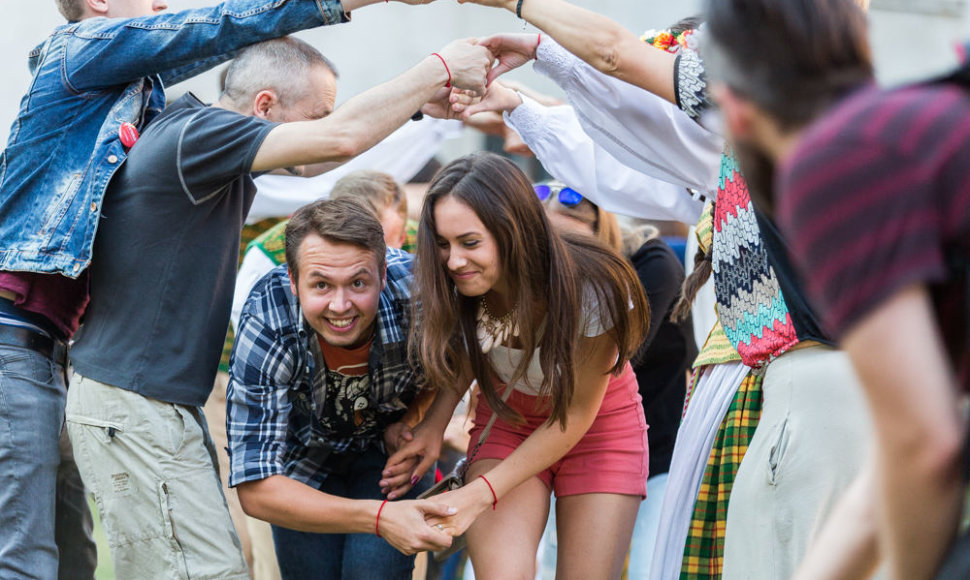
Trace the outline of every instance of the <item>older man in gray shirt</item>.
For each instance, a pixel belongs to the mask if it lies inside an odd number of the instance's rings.
[[[213,384],[228,322],[241,227],[256,191],[250,174],[305,164],[346,160],[380,141],[429,100],[447,98],[446,85],[482,90],[491,54],[471,41],[455,41],[395,79],[357,96],[332,114],[336,90],[335,76],[322,55],[304,42],[289,37],[256,45],[241,53],[229,71],[225,95],[210,107],[189,94],[174,103],[145,130],[106,194],[91,270],[91,304],[71,355],[76,370],[67,399],[67,424],[84,483],[94,492],[119,578],[249,578],[216,474],[213,451],[201,410]],[[393,543],[428,548],[450,544],[450,537],[425,526],[402,525],[402,537],[386,538]],[[382,513],[382,517],[423,523],[424,513],[446,510],[436,504],[413,502]],[[331,496],[320,493],[317,499],[324,507]]]

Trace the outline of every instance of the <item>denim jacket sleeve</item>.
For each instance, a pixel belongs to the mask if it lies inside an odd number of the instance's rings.
[[[63,29],[61,33],[70,35],[62,64],[63,77],[71,90],[78,93],[132,82],[143,77],[159,75],[167,85],[204,71],[231,57],[237,50],[254,43],[310,28],[348,21],[339,0],[228,0],[216,6],[130,19],[113,19],[97,18],[85,20]]]

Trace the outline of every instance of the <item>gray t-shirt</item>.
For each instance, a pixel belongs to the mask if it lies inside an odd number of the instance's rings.
[[[228,326],[241,231],[256,190],[249,172],[255,155],[274,123],[205,105],[189,93],[170,105],[144,132],[113,179],[104,199],[93,255],[90,286],[91,301],[70,354],[75,370],[86,377],[170,403],[203,406],[212,388]]]

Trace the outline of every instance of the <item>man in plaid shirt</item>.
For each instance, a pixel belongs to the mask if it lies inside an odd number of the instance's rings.
[[[420,371],[409,363],[411,255],[385,247],[381,225],[375,216],[355,200],[345,199],[318,201],[299,210],[286,227],[286,266],[278,267],[256,284],[243,309],[230,365],[227,407],[231,465],[230,486],[238,486],[240,500],[246,513],[271,522],[283,578],[409,578],[414,558],[397,553],[374,533],[380,534],[405,555],[424,548],[441,533],[425,524],[424,515],[447,510],[429,502],[396,502],[383,506],[382,472],[389,451],[393,451],[419,417],[427,397],[418,394]]]

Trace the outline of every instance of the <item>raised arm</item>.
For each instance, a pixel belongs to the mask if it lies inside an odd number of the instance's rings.
[[[252,222],[269,217],[291,214],[304,205],[328,195],[336,182],[348,173],[362,169],[375,169],[391,175],[399,183],[406,183],[436,154],[444,140],[461,135],[462,127],[459,121],[426,117],[420,121],[406,123],[372,148],[347,162],[325,173],[312,177],[296,177],[289,175],[264,175],[255,179],[258,191],[246,220]]]
[[[61,63],[63,76],[69,87],[79,92],[132,82],[143,77],[160,74],[167,85],[197,74],[231,57],[234,52],[248,45],[310,28],[348,21],[345,11],[350,10],[338,0],[228,0],[215,6],[127,19],[92,18],[81,21],[67,43]],[[348,0],[357,3],[377,0]]]
[[[439,52],[440,56],[430,55],[413,68],[393,80],[373,88],[353,98],[340,107],[331,115],[320,120],[282,124],[271,131],[260,148],[252,166],[252,171],[258,172],[291,166],[350,159],[373,146],[409,119],[413,113],[438,94],[450,79],[454,87],[484,91],[484,80],[491,62],[491,55],[487,49],[474,44],[474,39],[453,41]]]
[[[460,0],[459,3],[470,3],[503,8],[515,14],[517,6],[521,7],[521,17],[554,39],[569,51],[601,72],[635,85],[671,102],[675,102],[674,71],[675,55],[647,46],[634,34],[609,18],[561,0]]]
[[[698,178],[709,174],[708,168],[689,157],[677,157],[678,149],[659,147],[656,155],[649,155],[656,176],[643,173],[625,165],[584,132],[574,108],[570,106],[545,107],[528,97],[506,89],[500,82],[493,82],[485,99],[479,105],[504,112],[505,122],[516,131],[549,173],[578,191],[605,210],[646,219],[674,220],[689,223],[696,223],[704,204],[684,188],[708,189],[709,184]]]
[[[601,73],[566,50],[552,39],[534,34],[496,35],[481,42],[491,50],[506,53],[505,68],[517,66],[534,58],[535,71],[553,80],[565,93],[584,132],[599,146],[623,164],[649,176],[703,192],[710,192],[716,189],[725,139],[702,126],[693,118],[676,106],[638,87]],[[501,61],[492,71],[491,76],[504,67]],[[517,114],[512,114],[512,121],[516,122]],[[654,48],[646,47],[655,52],[662,52]],[[481,105],[471,111],[483,109]],[[487,105],[488,98],[481,104]]]

